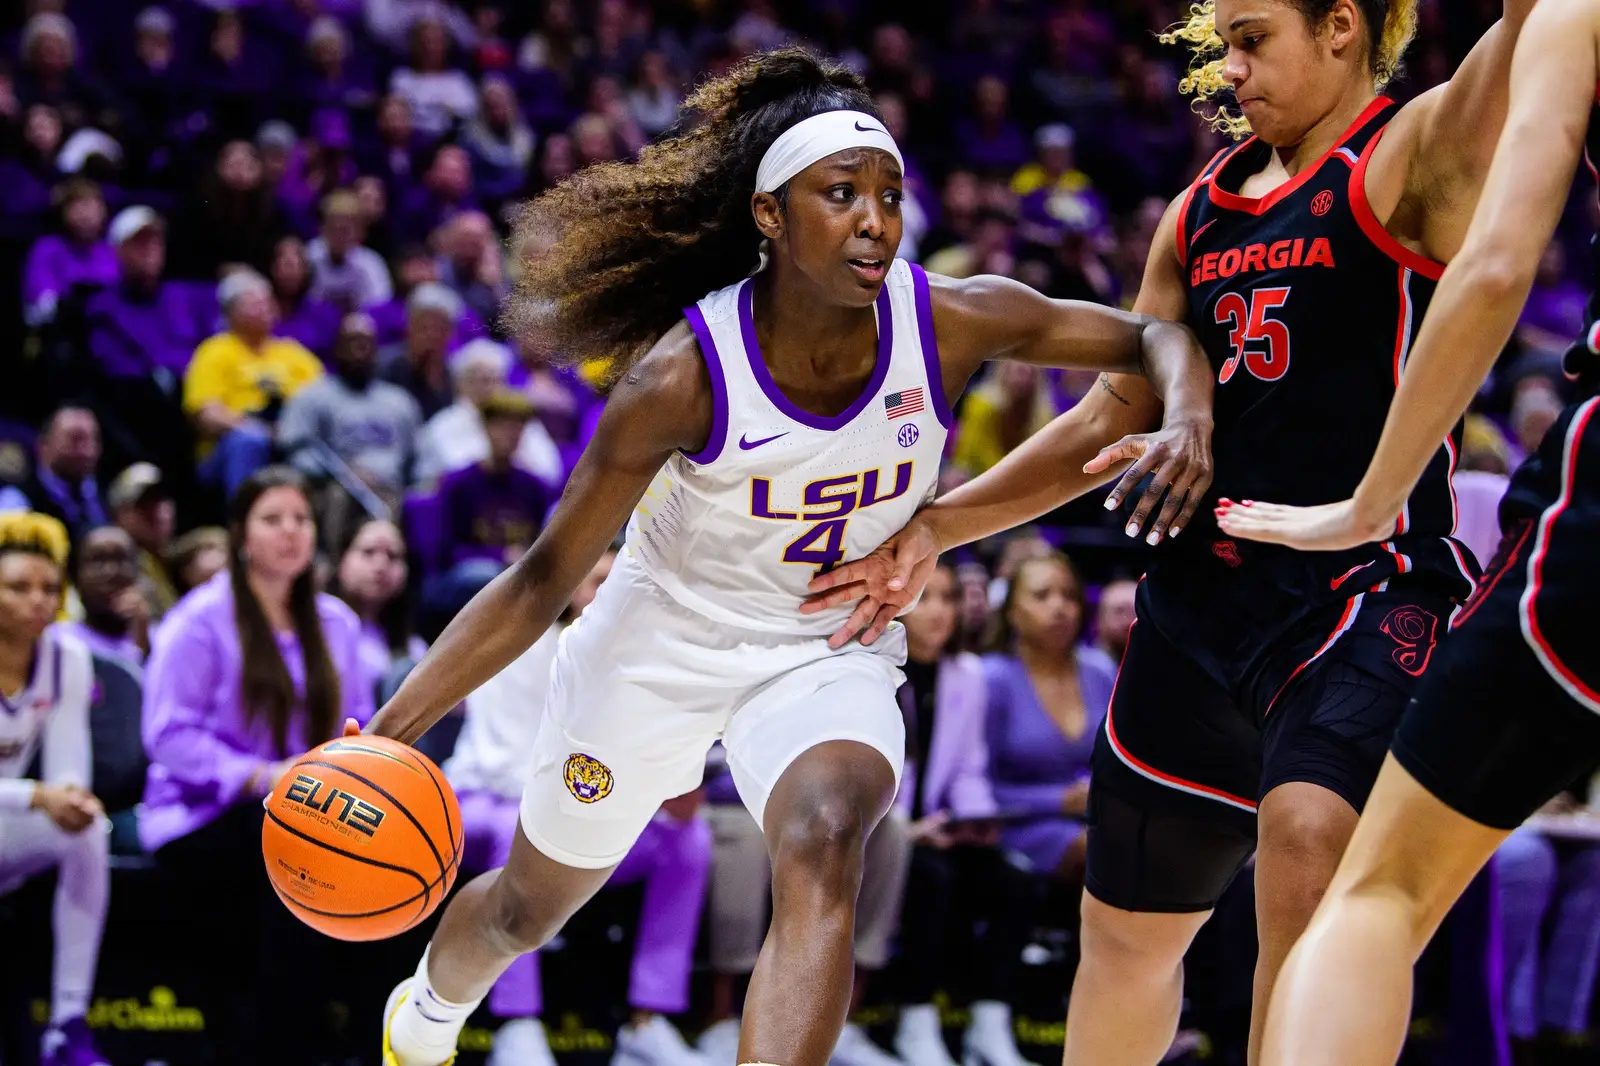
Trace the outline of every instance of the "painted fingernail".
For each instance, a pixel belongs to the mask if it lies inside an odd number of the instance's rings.
[[[1231,505],[1233,501],[1230,499],[1225,497],[1223,498],[1219,498],[1218,503],[1219,506],[1224,506]]]
[[[1146,538],[1147,543],[1152,546],[1159,544],[1162,538],[1160,532],[1152,531]]]
[[[1181,527],[1174,526],[1169,531],[1168,536],[1172,538],[1176,537],[1181,533],[1182,529]]]
[[[1246,499],[1248,500],[1243,500],[1241,505],[1247,507],[1253,505],[1254,501]]]
[[[1130,521],[1125,528],[1126,535],[1130,537],[1137,537],[1139,530],[1139,525],[1137,521]]]
[[[1110,510],[1114,510],[1120,502],[1118,498],[1114,496],[1108,496],[1104,504],[1105,509]]]

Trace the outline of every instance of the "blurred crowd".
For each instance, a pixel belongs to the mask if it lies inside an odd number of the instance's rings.
[[[1186,57],[1155,39],[1182,11],[1176,0],[542,0],[25,0],[0,14],[0,342],[9,387],[0,398],[0,509],[53,515],[71,536],[66,618],[96,655],[95,790],[112,818],[112,854],[198,870],[259,894],[259,852],[232,839],[315,724],[371,715],[467,599],[534,541],[604,405],[600,367],[570,367],[533,337],[505,337],[499,315],[527,251],[506,243],[518,206],[587,164],[628,158],[675,128],[686,89],[750,52],[798,41],[828,52],[862,73],[908,161],[902,255],[947,276],[1003,273],[1053,296],[1130,306],[1164,205],[1224,143],[1175,91]],[[958,985],[972,1006],[961,1053],[988,1066],[1022,1066],[1007,1005],[1041,914],[1081,885],[1087,758],[1108,702],[1143,556],[1095,499],[946,560],[908,624],[909,786],[871,844],[857,933],[858,995],[896,958],[898,1019],[886,1046],[852,1025],[835,1053],[840,1066],[953,1066],[934,999]],[[617,876],[646,885],[628,997],[634,1058],[667,1066],[732,1066],[740,997],[766,928],[767,861],[759,836],[713,752],[704,788],[667,805]],[[1593,196],[1583,198],[1550,248],[1519,330],[1470,417],[1458,484],[1464,541],[1487,563],[1507,473],[1538,441],[1565,401],[1557,359],[1584,322]],[[1502,908],[1512,1032],[1583,1039],[1600,951],[1600,848],[1560,845],[1526,831],[1506,845]],[[537,722],[554,633],[423,740],[463,798],[471,872],[503,862],[515,823],[521,752]],[[995,363],[960,402],[942,481],[947,487],[982,472],[1084,394],[1093,377]],[[1499,8],[1429,1],[1395,96],[1408,97],[1446,78]],[[500,1062],[547,1062],[538,969],[531,955],[494,989]],[[266,895],[258,925],[210,914],[236,958],[282,953],[283,909]],[[712,1008],[696,1047],[663,1018],[684,1012],[705,912]],[[285,701],[279,730],[244,725],[226,702],[251,683]],[[233,1000],[263,993],[283,970],[265,961],[210,1007],[226,1033]],[[245,665],[275,638],[288,674],[264,678]],[[575,617],[603,575],[604,562],[568,608]],[[1047,710],[1039,691],[1076,693]]]

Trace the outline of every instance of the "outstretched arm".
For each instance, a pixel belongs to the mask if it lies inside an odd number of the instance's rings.
[[[697,347],[686,325],[674,328],[612,391],[594,436],[576,466],[552,518],[528,552],[480,592],[452,622],[370,725],[367,731],[412,743],[446,712],[522,654],[561,613],[575,588],[623,527],[648,486],[675,449],[701,447],[711,422],[710,389]]]
[[[1211,422],[1213,371],[1195,336],[1177,320],[1182,319],[1182,300],[1169,321],[1154,313],[1128,312],[1095,303],[1051,299],[1024,284],[1000,277],[986,275],[960,281],[930,275],[930,294],[942,359],[953,361],[963,383],[988,359],[1010,359],[1038,366],[1097,370],[1146,378],[1164,409],[1167,424],[1185,421]],[[1170,254],[1171,243],[1163,250],[1158,243],[1151,251],[1152,261]]]
[[[1210,484],[1210,364],[1205,367],[1206,418],[1169,424],[1155,433],[1162,405],[1149,380],[1138,375],[1103,373],[1092,393],[1023,443],[992,469],[936,500],[887,543],[867,557],[818,576],[809,585],[814,594],[800,609],[808,613],[859,600],[856,611],[829,640],[837,648],[859,633],[862,644],[871,644],[897,614],[914,602],[942,551],[1025,523],[1105,483],[1123,469],[1122,478],[1107,499],[1107,509],[1115,508],[1151,469],[1157,472],[1127,526],[1130,537],[1147,530],[1150,543],[1181,531]],[[1176,243],[1176,221],[1184,196],[1172,202],[1153,241],[1134,315],[1100,320],[1104,323],[1181,319],[1186,312],[1187,290]],[[1153,522],[1145,523],[1169,485],[1165,504]],[[1124,358],[1131,334],[1122,333]]]
[[[1561,215],[1583,145],[1595,91],[1600,33],[1600,12],[1590,0],[1544,0],[1527,19],[1513,64],[1510,112],[1461,253],[1444,272],[1397,389],[1375,455],[1352,499],[1319,507],[1294,508],[1263,504],[1222,507],[1219,524],[1231,535],[1288,544],[1303,549],[1339,549],[1386,537],[1428,462],[1470,402],[1511,333],[1530,290],[1540,258]]]

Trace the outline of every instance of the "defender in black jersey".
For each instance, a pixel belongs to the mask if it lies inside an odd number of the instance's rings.
[[[1264,1008],[1278,970],[1332,877],[1407,699],[1472,585],[1473,564],[1454,540],[1449,477],[1455,444],[1449,424],[1432,441],[1428,479],[1396,510],[1378,543],[1328,555],[1302,554],[1221,534],[1207,507],[1192,523],[1180,519],[1189,486],[1176,481],[1158,515],[1141,500],[1129,525],[1161,546],[1138,595],[1138,615],[1094,762],[1081,962],[1069,1007],[1064,1066],[1152,1066],[1167,1050],[1181,1004],[1182,956],[1220,893],[1254,852],[1259,934],[1256,1000]],[[1461,242],[1504,115],[1510,50],[1530,0],[1517,0],[1448,82],[1396,107],[1376,92],[1402,52],[1415,11],[1402,0],[1218,0],[1198,8],[1182,39],[1202,42],[1214,29],[1222,58],[1191,73],[1203,92],[1231,89],[1256,136],[1219,156],[1169,209],[1154,240],[1136,309],[1190,323],[1216,366],[1212,498],[1322,501],[1350,494],[1367,466],[1439,271]],[[1158,412],[1136,379],[1109,376],[1097,391],[983,475],[934,502],[885,549],[812,582],[821,604],[861,598],[857,611],[834,639],[871,639],[919,587],[936,553],[1025,521],[1102,482],[1124,460],[1137,460],[1112,490],[1108,507],[1130,497],[1144,472],[1167,485],[1165,447],[1142,436]],[[1258,1046],[1264,1009],[1253,1018],[1252,1049]]]
[[[1537,451],[1515,474],[1500,511],[1505,539],[1416,692],[1362,818],[1321,906],[1287,963],[1273,995],[1261,1062],[1267,1066],[1377,1066],[1395,1061],[1408,1021],[1413,964],[1449,908],[1507,835],[1600,757],[1600,654],[1595,647],[1593,613],[1600,578],[1600,398],[1592,395],[1564,411]],[[1224,507],[1218,521],[1228,532],[1306,549],[1338,551],[1381,536],[1431,460],[1431,441],[1463,413],[1515,325],[1543,253],[1567,200],[1569,180],[1587,138],[1591,160],[1600,146],[1600,6],[1592,0],[1543,0],[1529,17],[1516,50],[1509,115],[1480,201],[1460,252],[1443,276],[1371,463],[1350,498],[1307,508],[1261,503]],[[1593,392],[1593,350],[1584,342],[1569,353],[1568,369]]]

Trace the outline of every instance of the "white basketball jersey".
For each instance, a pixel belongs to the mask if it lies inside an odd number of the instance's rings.
[[[629,522],[626,542],[642,568],[678,602],[712,619],[739,628],[799,635],[830,635],[850,612],[849,606],[805,616],[798,609],[813,575],[868,554],[904,525],[935,492],[950,416],[943,393],[926,277],[920,267],[896,259],[876,302],[879,342],[877,363],[862,395],[838,416],[830,418],[801,411],[777,390],[760,352],[751,311],[753,281],[748,279],[707,296],[687,312],[711,376],[716,409],[708,442],[699,454],[675,454],[658,474]]]
[[[54,716],[63,715],[87,723],[87,710],[93,682],[92,660],[86,647],[75,637],[53,626],[45,631],[39,642],[30,680],[21,692],[9,699],[0,693],[0,779],[15,779],[23,776],[37,753],[48,721]],[[76,753],[55,752],[53,760],[65,755],[71,760]],[[84,744],[86,756],[88,737],[73,741]],[[87,779],[77,783],[88,785]]]

